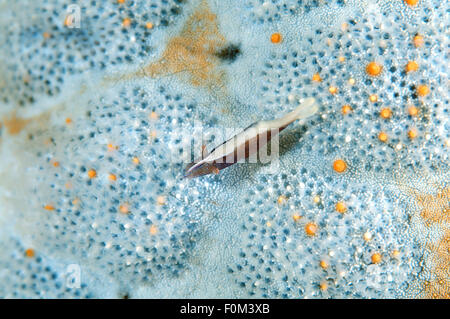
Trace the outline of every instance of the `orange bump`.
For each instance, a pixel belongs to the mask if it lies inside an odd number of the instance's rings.
[[[370,62],[366,67],[366,73],[371,76],[377,76],[381,74],[383,68],[382,65],[375,62]]]
[[[158,114],[156,112],[152,111],[149,117],[151,118],[149,119],[156,120],[158,119]]]
[[[392,112],[390,108],[384,108],[380,111],[380,115],[383,119],[387,119],[391,118],[392,114]]]
[[[375,94],[373,94],[369,96],[369,101],[374,103],[378,101],[378,96]]]
[[[132,162],[136,165],[140,164],[140,161],[138,157],[133,157]]]
[[[55,207],[53,205],[49,204],[48,204],[44,206],[44,209],[50,211],[56,210],[55,209]]]
[[[48,32],[44,32],[43,35],[44,39],[47,39],[51,37],[51,34]]]
[[[152,24],[154,23],[148,22],[147,22],[145,26],[147,29],[152,29],[154,25]]]
[[[120,148],[117,146],[112,144],[108,144],[107,146],[109,151],[119,150],[118,149]]]
[[[35,252],[34,249],[29,248],[25,250],[25,256],[29,258],[31,258],[35,256]]]
[[[338,61],[342,63],[345,62],[346,58],[345,60],[345,57],[341,56],[339,58],[338,56]]]
[[[346,115],[347,114],[351,112],[352,110],[351,106],[349,105],[343,105],[341,109],[342,114]]]
[[[116,181],[117,180],[117,176],[116,175],[111,173],[110,175],[109,173],[109,180],[112,181]]]
[[[152,225],[149,230],[150,234],[152,235],[156,235],[158,231],[157,227],[156,225]]]
[[[121,4],[125,3],[125,0],[117,0],[117,3]]]
[[[410,6],[414,6],[418,4],[417,3],[420,1],[418,0],[404,0],[405,3]]]
[[[65,119],[65,123],[68,124],[68,125],[72,123],[72,119],[68,117],[68,118]]]
[[[322,282],[319,286],[321,291],[326,291],[328,287],[326,283],[324,282]]]
[[[369,242],[372,238],[372,234],[368,231],[363,234],[363,239],[367,242]]]
[[[87,174],[89,175],[87,176],[91,179],[95,178],[97,177],[97,173],[94,169],[90,169]]]
[[[322,80],[322,79],[319,74],[320,73],[315,73],[312,77],[312,81],[317,82],[321,82]]]
[[[274,33],[270,36],[272,37],[270,38],[272,43],[277,43],[277,44],[281,42],[282,41],[282,37],[280,33]]]
[[[164,196],[159,196],[158,195],[157,200],[158,205],[165,205],[166,203],[166,197]]]
[[[418,96],[424,97],[425,96],[429,94],[430,92],[430,90],[428,86],[426,85],[418,85],[416,91]]]
[[[294,214],[292,217],[295,222],[297,222],[303,217],[298,214]]]
[[[417,107],[413,106],[410,106],[408,109],[408,113],[409,115],[414,117],[418,115],[419,111]]]
[[[344,202],[339,201],[339,202],[336,203],[335,207],[336,211],[342,214],[344,214],[347,210],[347,208]]]
[[[424,40],[423,36],[422,36],[418,34],[416,35],[415,35],[413,39],[413,43],[416,48],[422,47],[424,44]]]
[[[396,249],[395,248],[392,252],[392,256],[395,258],[398,258],[400,254],[400,251]]]
[[[315,223],[311,222],[305,225],[305,229],[306,233],[308,236],[312,236],[316,235],[318,228],[318,227]]]
[[[321,197],[319,195],[315,195],[313,198],[313,202],[316,204],[319,204],[321,200]]]
[[[347,165],[345,161],[341,159],[336,159],[333,164],[333,168],[336,172],[341,173],[342,173],[347,169]]]
[[[382,258],[381,254],[379,253],[375,253],[371,256],[371,260],[373,264],[377,264],[381,262]]]
[[[416,138],[418,134],[416,129],[412,128],[414,129],[410,129],[407,134],[410,139],[412,139]]]
[[[122,26],[126,28],[130,26],[131,24],[131,19],[129,18],[124,18],[122,22]]]
[[[329,92],[334,95],[335,94],[338,92],[338,88],[334,86],[330,86],[329,88]]]
[[[287,197],[283,195],[280,195],[277,200],[277,203],[280,205],[282,205],[286,203],[287,199]]]
[[[388,138],[388,135],[384,132],[380,132],[378,135],[378,139],[382,142],[387,142]]]
[[[415,61],[410,61],[406,64],[405,69],[405,71],[408,72],[414,72],[418,70],[419,66],[417,62]]]
[[[54,167],[59,167],[60,165],[61,164],[57,161],[54,161],[53,164]]]
[[[129,207],[129,205],[127,204],[121,204],[119,207],[119,209],[120,213],[124,214],[128,214],[130,212]]]
[[[327,269],[328,267],[328,263],[326,261],[322,260],[321,260],[319,264],[322,269]]]

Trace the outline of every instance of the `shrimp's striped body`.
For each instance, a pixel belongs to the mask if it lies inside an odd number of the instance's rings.
[[[314,98],[308,98],[293,111],[278,119],[267,121],[260,121],[251,125],[243,131],[223,143],[214,149],[208,155],[204,147],[203,150],[202,158],[187,166],[186,170],[185,177],[195,177],[215,173],[219,173],[219,171],[252,155],[258,152],[260,148],[264,146],[267,142],[290,124],[296,120],[306,118],[315,114],[318,110],[318,106]]]

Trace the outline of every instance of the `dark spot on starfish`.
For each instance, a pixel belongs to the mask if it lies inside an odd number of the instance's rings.
[[[241,53],[240,45],[232,44],[231,44],[223,48],[216,53],[216,56],[223,61],[230,62],[234,62],[236,59]]]

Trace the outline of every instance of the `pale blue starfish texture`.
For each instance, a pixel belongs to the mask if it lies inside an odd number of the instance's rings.
[[[11,298],[245,298],[364,298],[449,297],[448,254],[434,247],[449,238],[448,221],[449,85],[449,1],[423,0],[412,6],[401,0],[207,0],[1,1],[0,11],[0,297]],[[315,97],[321,108],[315,116],[289,126],[281,135],[278,167],[270,171],[270,165],[236,164],[215,175],[192,179],[181,179],[186,162],[181,151],[199,131],[199,127],[241,130],[257,120],[276,118],[295,108],[305,97]],[[186,62],[161,64],[174,38],[179,37],[190,18],[200,11],[208,13],[189,40],[181,46]],[[217,49],[236,48],[227,57],[195,46],[206,23],[216,23]],[[367,75],[365,66],[373,60],[383,68],[378,76]],[[79,9],[79,27],[73,27],[67,18],[72,8]],[[342,174],[333,170],[333,161],[343,159],[348,167]],[[216,134],[207,135],[208,149],[224,141]],[[152,64],[160,67],[139,77],[129,75]],[[405,72],[407,61],[417,61],[418,71]],[[380,118],[380,110],[387,107],[393,112],[389,119]],[[417,93],[419,84],[430,89],[426,96]],[[313,237],[304,228],[312,223],[317,227]],[[337,201],[345,204],[345,214],[335,210]],[[270,41],[273,33],[282,35],[279,44]],[[409,115],[409,106],[416,106],[418,115]],[[379,132],[386,132],[388,141],[379,141]],[[347,115],[341,111],[343,105],[352,107]],[[206,75],[205,82],[195,81]]]

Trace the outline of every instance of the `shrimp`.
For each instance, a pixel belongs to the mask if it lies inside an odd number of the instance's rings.
[[[314,98],[308,98],[295,109],[284,116],[277,119],[266,121],[260,121],[251,125],[241,132],[221,144],[208,153],[203,145],[202,154],[202,158],[193,162],[186,167],[184,177],[191,178],[205,175],[213,173],[216,174],[221,170],[253,155],[271,139],[293,122],[298,119],[303,119],[314,115],[318,110],[318,106]]]

